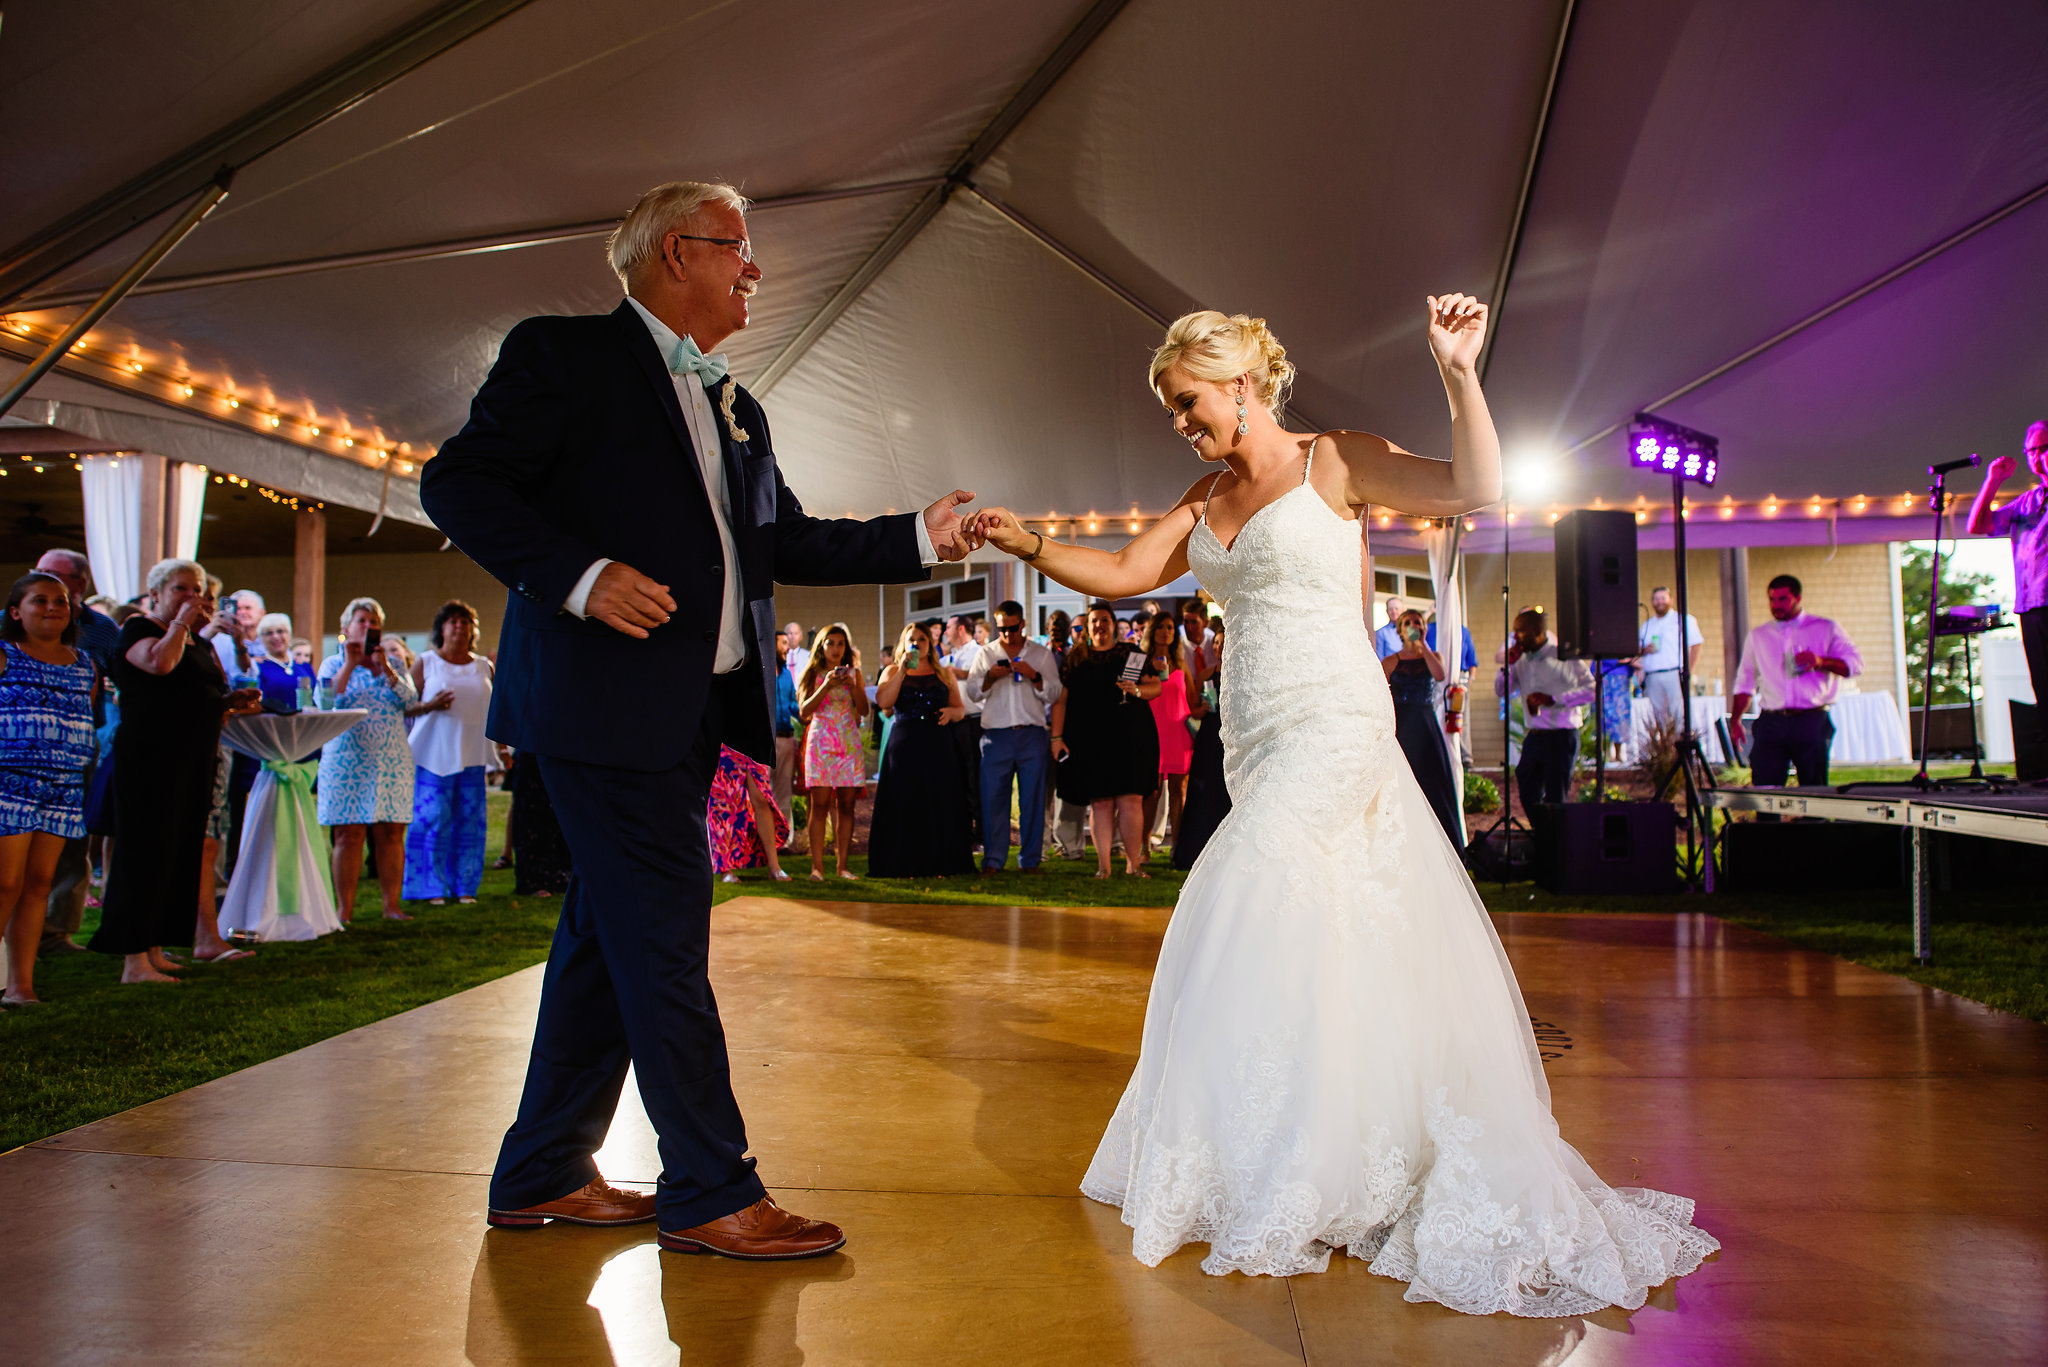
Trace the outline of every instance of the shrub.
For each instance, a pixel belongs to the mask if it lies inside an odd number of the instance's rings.
[[[1501,800],[1498,788],[1490,779],[1479,773],[1467,770],[1464,775],[1464,804],[1467,811],[1484,814],[1498,812]]]

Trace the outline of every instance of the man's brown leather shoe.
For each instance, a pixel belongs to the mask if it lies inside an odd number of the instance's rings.
[[[657,1231],[660,1248],[687,1253],[709,1253],[741,1260],[784,1260],[819,1256],[839,1249],[846,1241],[844,1233],[834,1225],[797,1216],[782,1210],[766,1195],[750,1207],[698,1226],[676,1232]]]
[[[596,1226],[628,1225],[654,1220],[656,1212],[656,1198],[651,1194],[615,1188],[600,1177],[579,1190],[557,1200],[515,1211],[487,1210],[487,1224],[502,1228],[528,1228],[541,1226],[551,1220]]]

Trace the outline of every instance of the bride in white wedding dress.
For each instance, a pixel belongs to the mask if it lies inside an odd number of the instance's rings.
[[[1499,498],[1499,446],[1473,369],[1487,322],[1483,304],[1458,294],[1429,300],[1428,337],[1452,406],[1452,460],[1424,460],[1367,433],[1292,434],[1276,418],[1294,369],[1262,320],[1203,311],[1178,319],[1152,361],[1153,388],[1201,459],[1228,467],[1195,483],[1169,515],[1116,553],[1052,542],[1000,507],[976,515],[981,533],[1053,580],[1098,598],[1140,597],[1191,569],[1225,611],[1221,724],[1232,809],[1188,876],[1160,950],[1136,1068],[1081,1187],[1086,1196],[1121,1207],[1138,1259],[1154,1266],[1188,1242],[1208,1243],[1205,1272],[1286,1275],[1323,1270],[1337,1248],[1408,1284],[1406,1297],[1468,1312],[1553,1317],[1643,1305],[1648,1289],[1694,1269],[1719,1243],[1692,1224],[1693,1202],[1675,1195],[1606,1185],[1559,1135],[1526,1009],[1497,934],[1395,740],[1392,701],[1366,625],[1361,536],[1367,504],[1422,516],[1458,516]]]

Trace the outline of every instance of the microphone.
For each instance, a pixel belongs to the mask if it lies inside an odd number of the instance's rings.
[[[1980,462],[1980,456],[1974,453],[1967,457],[1927,467],[1929,475],[1939,475],[1962,468],[1976,467]]]

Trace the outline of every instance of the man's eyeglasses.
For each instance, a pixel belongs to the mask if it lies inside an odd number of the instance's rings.
[[[672,233],[671,236],[684,239],[703,241],[735,249],[743,264],[752,264],[754,257],[750,242],[746,240],[678,233]]]

